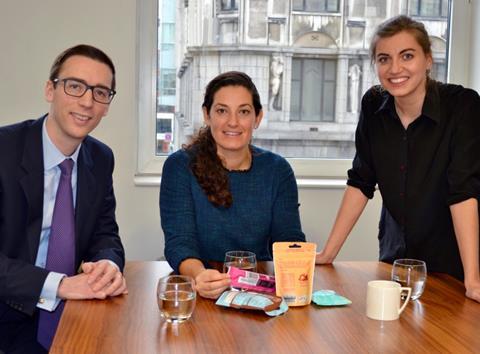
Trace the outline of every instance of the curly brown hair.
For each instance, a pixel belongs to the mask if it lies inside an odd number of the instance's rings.
[[[221,160],[217,153],[216,145],[209,127],[202,127],[189,145],[183,146],[190,155],[190,167],[198,182],[207,196],[208,199],[213,205],[227,208],[231,206],[233,199],[229,189],[228,171],[224,168]]]
[[[229,208],[233,202],[233,198],[229,186],[228,170],[224,166],[220,157],[218,156],[216,143],[211,132],[210,127],[203,127],[199,131],[188,145],[182,146],[190,156],[190,167],[199,184],[207,196],[208,200],[217,207],[222,207]],[[209,82],[207,86],[202,107],[210,112],[214,99],[215,93],[223,87],[230,86],[241,86],[247,89],[252,95],[252,101],[256,116],[260,114],[262,107],[259,94],[251,78],[246,73],[235,71],[230,71],[219,75]]]

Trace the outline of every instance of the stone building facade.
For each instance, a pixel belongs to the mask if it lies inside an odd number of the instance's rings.
[[[243,71],[250,75],[258,88],[264,109],[264,120],[254,135],[254,143],[288,157],[331,158],[352,158],[354,153],[354,135],[362,94],[377,81],[368,53],[369,40],[376,26],[388,18],[402,13],[414,16],[425,24],[433,44],[436,77],[445,80],[448,1],[442,0],[311,0],[177,0],[176,28],[177,83],[174,128],[175,146],[181,146],[203,123],[201,105],[206,84],[219,73],[231,70]]]

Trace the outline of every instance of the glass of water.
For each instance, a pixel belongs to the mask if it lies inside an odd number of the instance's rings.
[[[255,253],[248,251],[228,251],[225,255],[223,270],[224,273],[227,273],[228,267],[233,266],[237,268],[252,272],[256,272],[257,265]]]
[[[391,274],[391,280],[400,283],[404,287],[409,287],[412,289],[411,296],[411,300],[415,300],[419,298],[422,294],[424,290],[426,282],[427,276],[427,269],[426,264],[424,261],[412,259],[398,259],[394,261]]]
[[[195,307],[196,297],[196,293],[194,289],[194,282],[191,277],[178,275],[171,275],[159,279],[157,289],[157,301],[161,316],[171,323],[179,323],[188,320],[191,316]]]

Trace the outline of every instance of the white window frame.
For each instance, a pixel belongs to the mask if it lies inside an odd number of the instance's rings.
[[[142,0],[137,2],[137,96],[138,131],[137,150],[137,169],[134,180],[136,185],[155,186],[159,185],[163,166],[166,156],[156,156],[156,126],[156,95],[157,55],[157,19],[158,15],[157,0]],[[472,26],[470,0],[454,0],[452,4],[450,39],[449,43],[450,47],[448,65],[448,81],[468,86],[469,82],[470,39]],[[351,159],[323,159],[301,158],[288,158],[297,178],[297,183],[300,188],[344,188],[347,170],[351,167]],[[463,55],[452,55],[452,53],[463,53]]]

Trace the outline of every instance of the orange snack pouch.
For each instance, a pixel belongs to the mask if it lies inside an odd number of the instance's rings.
[[[276,295],[283,297],[288,306],[302,306],[310,304],[312,295],[314,271],[315,267],[316,244],[307,242],[275,242],[273,245],[273,255],[276,284]]]

